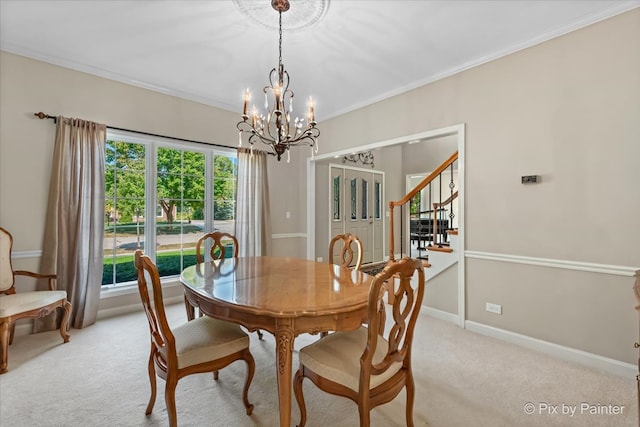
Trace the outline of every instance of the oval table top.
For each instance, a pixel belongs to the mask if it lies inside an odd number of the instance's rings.
[[[260,256],[252,257],[228,258],[201,263],[185,268],[180,279],[185,286],[206,299],[215,300],[217,304],[226,304],[240,310],[277,317],[285,317],[289,318],[309,315],[316,316],[353,310],[367,305],[369,290],[373,277],[361,272],[331,264],[295,258],[283,257]]]

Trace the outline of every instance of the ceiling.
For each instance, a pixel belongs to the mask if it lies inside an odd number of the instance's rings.
[[[639,6],[640,0],[627,1],[565,0],[506,1],[332,0],[292,0],[291,11],[283,13],[283,62],[291,77],[291,88],[296,93],[294,111],[304,111],[308,96],[315,98],[317,119],[321,121],[403,92],[549,39]],[[261,24],[242,14],[236,0],[196,1],[26,1],[0,0],[0,49],[77,70],[233,111],[241,112],[243,91],[249,87],[258,106],[264,102],[258,94],[268,82],[268,72],[278,64],[278,30]],[[296,18],[297,5],[317,2],[328,3],[328,10],[312,25],[299,29],[288,29],[287,17]],[[269,5],[269,0],[256,0],[245,8],[265,7],[258,14],[277,23],[277,14]]]

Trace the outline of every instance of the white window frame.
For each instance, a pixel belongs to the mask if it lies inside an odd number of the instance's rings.
[[[159,147],[178,150],[185,150],[203,153],[205,157],[204,229],[204,233],[213,231],[214,225],[214,209],[213,190],[214,168],[214,155],[221,155],[231,157],[237,157],[237,152],[234,148],[214,147],[196,143],[175,140],[171,138],[141,134],[126,131],[107,129],[107,140],[115,140],[145,145],[145,225],[144,230],[145,254],[155,261],[157,256],[156,245],[157,222],[156,211],[158,204],[156,187],[157,183],[157,155]],[[114,296],[134,289],[137,281],[130,281],[101,286],[101,297]],[[161,283],[176,282],[177,276],[161,276]]]

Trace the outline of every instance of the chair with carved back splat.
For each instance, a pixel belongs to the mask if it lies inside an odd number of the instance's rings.
[[[306,412],[302,384],[305,377],[310,379],[317,387],[328,393],[346,397],[357,403],[360,417],[360,426],[370,426],[370,409],[393,400],[406,386],[406,426],[413,426],[413,408],[415,388],[411,365],[411,353],[413,334],[423,297],[425,283],[423,266],[420,260],[405,258],[398,262],[390,264],[374,278],[370,289],[368,305],[368,327],[364,326],[357,330],[333,333],[301,349],[299,353],[300,366],[294,377],[294,392],[300,408],[301,420],[299,427],[303,427],[306,422]],[[385,291],[395,293],[388,308],[389,317],[380,309]],[[394,285],[387,290],[384,284],[388,281],[394,281]]]
[[[223,243],[223,239],[232,243],[233,257],[237,258],[239,249],[238,242],[235,236],[225,232],[216,231],[202,235],[197,241],[196,246],[196,262],[199,264],[208,259],[212,260],[223,259],[225,258],[227,254],[226,249],[227,243]],[[188,320],[193,320],[195,317],[195,308],[190,304],[185,294],[184,301]],[[211,245],[209,251],[209,257],[202,253],[207,240],[211,240]]]
[[[330,264],[336,264],[345,267],[351,268],[355,270],[360,270],[363,259],[363,248],[361,240],[356,235],[349,233],[334,235],[329,244],[329,255],[328,259]],[[337,257],[334,249],[337,244],[341,246],[335,249],[340,249],[339,257]],[[327,337],[328,333],[325,331],[320,334],[322,338]],[[356,259],[355,263],[353,265],[354,255]]]
[[[198,240],[196,244],[196,259],[197,263],[203,263],[206,259],[217,260],[226,258],[228,255],[234,258],[238,258],[239,249],[239,245],[236,237],[230,233],[218,231],[204,234]],[[184,300],[188,319],[191,320],[195,317],[195,308],[190,304],[185,295]],[[209,257],[205,256],[201,253],[208,239],[211,241],[209,252]],[[257,330],[258,337],[262,340],[263,336],[261,331]],[[231,250],[231,255],[227,252]],[[230,244],[232,248],[228,248]]]
[[[355,254],[356,260],[352,268],[356,270],[360,270],[363,260],[363,248],[361,240],[357,236],[350,233],[346,233],[342,234],[338,234],[332,238],[329,244],[329,262],[333,264],[338,264],[347,267],[351,267]],[[336,259],[334,255],[334,247],[338,242],[342,243],[340,250],[339,264]],[[355,246],[355,249],[351,246]]]
[[[51,274],[47,275],[21,270],[13,270],[11,262],[11,254],[13,243],[13,239],[10,233],[0,226],[0,295],[0,311],[0,374],[7,372],[8,368],[8,347],[13,341],[16,321],[25,318],[40,318],[45,316],[59,308],[63,309],[63,315],[60,326],[60,333],[64,342],[69,342],[70,337],[67,332],[71,306],[67,299],[67,293],[63,290],[56,290],[56,275]],[[16,292],[15,277],[19,275],[26,276],[38,279],[47,279],[49,290],[42,291]]]
[[[165,380],[165,398],[170,427],[177,427],[177,416],[175,396],[175,390],[178,382],[181,378],[191,374],[213,372],[216,381],[219,370],[238,360],[245,360],[248,369],[242,396],[247,415],[251,415],[253,408],[248,399],[248,390],[255,371],[255,361],[249,349],[250,342],[249,337],[238,325],[204,316],[187,322],[171,329],[166,317],[159,274],[156,265],[138,249],[135,253],[135,265],[137,272],[138,288],[149,325],[151,337],[151,349],[148,364],[148,370],[151,387],[151,395],[146,411],[147,416],[151,413],[155,402],[156,392],[156,374]],[[153,301],[150,297],[149,281],[153,292]]]

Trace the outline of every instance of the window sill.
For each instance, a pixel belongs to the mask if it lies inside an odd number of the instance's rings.
[[[101,291],[100,296],[100,300],[105,299],[122,296],[123,295],[138,294],[138,287],[136,282],[132,282],[127,284],[114,287]],[[163,289],[172,288],[178,286],[182,286],[178,276],[173,277],[165,278],[162,282]]]

